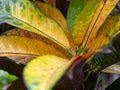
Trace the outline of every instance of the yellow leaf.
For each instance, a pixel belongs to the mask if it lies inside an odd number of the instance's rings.
[[[49,4],[38,1],[35,1],[34,4],[40,8],[47,16],[51,18],[55,21],[61,26],[65,33],[68,38],[70,45],[70,46],[74,53],[75,53],[74,50],[75,52],[74,48],[75,48],[72,37],[70,35],[68,31],[68,30],[65,18],[64,17],[61,13],[56,7]]]
[[[86,2],[82,10],[78,15],[75,20],[73,25],[72,34],[74,41],[74,43],[78,46],[82,44],[83,43],[86,36],[86,34],[87,32],[92,19],[99,4],[100,0],[90,0],[86,1]]]
[[[70,48],[68,39],[67,38],[63,30],[60,25],[59,25],[53,20],[47,16],[38,8],[31,2],[28,0],[3,0],[1,1],[0,2],[0,20],[1,20],[5,22],[13,25],[26,30],[39,34],[52,40],[56,43],[60,45],[64,48],[70,49],[68,48]]]
[[[0,56],[15,56],[13,55],[20,56],[36,56],[34,57],[38,56],[48,54],[54,55],[65,58],[71,58],[71,56],[68,52],[68,51],[58,46],[55,46],[57,45],[53,43],[45,38],[41,38],[44,40],[42,41],[34,39],[27,38],[18,36],[1,36],[0,39]]]
[[[51,55],[44,55],[46,56],[42,56],[32,60],[32,61],[28,63],[24,70],[24,75],[23,73],[24,77],[25,83],[28,89],[31,90],[52,90],[52,89],[55,84],[60,78],[64,73],[69,66],[71,65],[71,61],[69,61],[69,60],[58,57]]]

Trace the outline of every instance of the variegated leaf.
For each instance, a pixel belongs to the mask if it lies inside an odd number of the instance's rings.
[[[84,41],[85,38],[89,36],[86,36],[86,34],[88,31],[88,29],[92,20],[93,17],[94,19],[94,15],[97,8],[99,4],[100,0],[92,0],[90,1],[86,1],[85,5],[82,10],[76,18],[73,25],[72,34],[74,41],[75,44],[77,45],[81,45]]]
[[[28,0],[0,0],[0,20],[1,20],[10,24],[21,28],[29,31],[37,33],[46,37],[52,40],[63,47],[68,49],[69,48],[70,48],[68,40],[64,32],[60,26],[56,22],[45,15],[44,14],[43,12]],[[58,35],[59,34],[61,35]]]
[[[109,15],[115,6],[118,2],[120,0],[107,0],[105,4],[103,0],[101,0],[101,2],[98,7],[98,9],[95,13],[95,15],[91,23],[94,23],[92,24],[91,24],[88,31],[91,31],[91,33],[87,33],[88,35],[86,36],[89,36],[89,40],[88,38],[83,42],[87,42],[85,48],[90,48],[92,47],[88,45],[92,42],[94,42],[95,38],[96,36],[97,38],[97,32],[99,32],[99,29],[105,21],[106,19]],[[98,46],[99,47],[95,49],[97,49],[100,47]]]
[[[75,19],[82,10],[85,5],[86,1],[87,0],[71,0],[70,3],[69,8],[68,6],[67,19],[67,23],[69,32],[72,33],[72,30],[74,22]]]
[[[28,89],[31,90],[52,90],[53,87],[60,78],[64,73],[69,66],[71,65],[71,61],[69,61],[69,60],[58,57],[51,55],[44,55],[46,56],[42,56],[32,60],[32,61],[28,63],[26,67],[25,66],[24,75],[23,73],[24,77],[25,83]]]
[[[68,52],[67,53],[65,49],[65,51],[61,48],[58,46],[55,45],[57,44],[53,45],[55,44],[50,41],[50,43],[47,39],[43,38],[43,41],[37,40],[38,39],[33,39],[17,36],[1,36],[0,39],[0,56],[15,56],[13,55],[18,56],[34,56],[34,57],[47,54],[50,54],[58,56],[65,58],[71,58],[71,56]]]
[[[96,34],[96,37],[95,37],[93,42],[92,40],[90,44],[89,42],[89,47],[90,47],[89,51],[98,50],[96,49],[101,48],[111,40],[118,34],[120,33],[120,23],[119,25],[120,21],[120,13],[116,14],[118,15],[111,16],[113,17],[107,19],[105,23],[101,26],[99,30]]]
[[[61,26],[65,33],[68,38],[69,42],[70,42],[70,46],[73,51],[76,51],[74,49],[75,47],[73,43],[73,40],[68,31],[68,30],[65,18],[64,17],[59,10],[55,7],[49,4],[37,1],[34,1],[36,2],[32,2],[39,7],[45,14],[46,15],[54,20]]]

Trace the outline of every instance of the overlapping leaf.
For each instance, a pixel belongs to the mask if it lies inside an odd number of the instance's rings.
[[[91,59],[91,61],[86,62],[90,65],[89,70],[94,72],[98,72],[101,71],[106,68],[109,67],[109,66],[114,64],[120,61],[119,57],[120,59],[120,46],[119,48],[120,44],[120,34],[118,35],[110,42],[108,43],[112,44],[108,47],[112,49],[106,49],[106,48],[101,52],[98,53],[94,55],[93,59]],[[114,67],[112,69],[111,67],[105,70],[105,72],[115,73],[118,72],[119,74],[119,72],[116,68],[115,70],[116,66],[112,66]],[[113,32],[115,33],[113,34],[109,33],[108,34],[112,36],[110,37],[114,36],[114,34],[115,34],[119,31],[110,31],[113,33]],[[112,20],[111,18],[111,21],[115,22],[120,20]],[[111,29],[113,28],[109,29],[106,31],[111,30],[113,30]],[[113,26],[111,25],[113,27],[114,27],[114,23],[113,22]],[[108,25],[109,28],[110,25]],[[117,28],[114,29],[117,30]],[[115,15],[114,18],[116,17]],[[119,67],[118,68],[119,70]]]
[[[71,50],[72,48],[74,52],[74,46],[73,41],[68,31],[68,30],[65,18],[64,17],[58,9],[51,5],[46,3],[38,2],[40,1],[34,1],[36,2],[32,2],[41,9],[46,15],[54,20],[61,26],[65,33],[68,38],[68,41],[69,39]]]
[[[46,15],[54,20],[59,24],[60,24],[60,25],[63,29],[66,33],[67,31],[66,35],[68,32],[65,18],[64,17],[58,9],[53,6],[49,4],[37,1],[34,1],[36,2],[32,2],[41,9]]]
[[[58,57],[51,55],[44,55],[46,56],[42,56],[32,60],[32,61],[28,63],[24,71],[24,78],[26,85],[29,90],[51,90],[55,84],[59,79],[71,63],[71,61]]]
[[[107,0],[105,4],[103,0],[102,0],[98,7],[98,9],[97,9],[94,17],[88,31],[92,30],[91,31],[90,36],[88,33],[89,37],[89,39],[84,41],[87,41],[86,46],[86,48],[91,48],[91,46],[89,45],[91,42],[95,42],[94,41],[97,36],[97,32],[99,32],[99,29],[105,21],[106,19],[109,15],[115,6],[118,2],[120,0],[116,0],[110,1],[112,0]],[[100,48],[99,47],[99,44],[98,47],[96,49]],[[104,45],[103,43],[101,46]],[[112,22],[111,24],[113,24]],[[98,40],[97,42],[99,42]]]
[[[91,71],[94,72],[99,72],[111,65],[112,65],[120,61],[119,59],[120,57],[120,50],[116,50],[118,51],[114,51],[110,53],[101,52],[96,54],[95,54],[94,58],[91,60],[93,61],[87,62],[89,65],[90,66],[88,70],[91,72]]]
[[[1,20],[8,23],[18,27],[22,28],[26,30],[40,34],[52,40],[58,44],[65,48],[69,48],[70,47],[69,44],[68,40],[61,27],[53,20],[48,17],[42,13],[43,12],[28,0],[0,0],[0,20]],[[59,34],[61,35],[58,35]]]
[[[69,32],[72,33],[72,29],[75,18],[76,18],[80,11],[82,11],[83,8],[85,4],[86,0],[71,0],[70,3],[67,14],[67,23]]]
[[[58,46],[54,46],[52,43],[48,42],[45,42],[46,39],[44,39],[44,42],[39,40],[27,38],[18,36],[1,36],[0,39],[0,44],[1,42],[0,47],[0,56],[15,56],[13,55],[19,56],[23,56],[21,55],[26,56],[30,56],[28,55],[32,56],[36,56],[35,57],[40,55],[51,54],[65,58],[69,58],[69,54],[70,55],[69,53],[67,57],[64,51],[62,52],[61,53],[62,49],[57,47]]]
[[[88,1],[87,0],[86,5],[87,6],[83,7],[83,9],[79,14],[77,18],[76,18],[73,26],[73,30],[72,34],[74,39],[75,44],[79,46],[80,46],[79,53],[82,52],[84,52],[84,49],[88,49],[92,47],[93,47],[93,43],[91,46],[91,42],[94,42],[96,37],[97,37],[97,33],[99,32],[99,29],[108,16],[115,6],[119,0],[113,0],[115,1],[107,0],[105,1],[103,0],[99,1]],[[97,49],[105,44],[105,40],[104,43],[103,42],[100,46],[100,42],[98,46],[98,44],[96,44],[97,48],[95,49]],[[98,42],[100,41],[96,40],[96,42]],[[90,50],[94,50],[93,48]],[[101,40],[103,40],[102,38]]]
[[[106,44],[111,40],[118,34],[120,33],[120,28],[119,30],[120,26],[120,23],[119,25],[120,21],[120,13],[116,14],[118,15],[111,16],[113,17],[107,19],[105,23],[101,26],[98,32],[97,32],[93,42],[89,43],[89,46],[87,47],[91,47],[90,50],[91,52],[91,50],[95,50],[101,47]],[[93,46],[94,44],[94,48]]]
[[[90,1],[86,1],[85,5],[82,10],[76,18],[73,25],[72,34],[74,41],[76,45],[79,45],[83,42],[85,41],[83,40],[87,32],[87,28],[88,29],[92,19],[99,4],[100,0],[92,0]]]

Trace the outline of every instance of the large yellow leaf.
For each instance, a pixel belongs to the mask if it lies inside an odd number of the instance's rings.
[[[64,17],[59,10],[55,7],[49,4],[38,1],[37,1],[33,2],[33,3],[40,8],[43,12],[44,13],[49,17],[56,21],[59,25],[60,23],[60,25],[63,29],[66,34],[68,34],[68,32],[65,18]]]
[[[32,32],[37,33],[46,37],[52,40],[58,44],[65,48],[70,48],[68,39],[67,38],[63,30],[60,25],[58,25],[55,21],[48,17],[38,8],[28,0],[0,0],[0,20],[1,20],[8,23],[21,28]]]
[[[42,41],[34,39],[27,38],[18,36],[1,36],[0,39],[0,56],[15,56],[13,55],[18,56],[38,56],[48,54],[54,55],[65,58],[71,58],[71,55],[67,52],[69,51],[63,50],[65,49],[58,47],[60,46],[55,46],[53,42],[52,44],[51,40],[50,43],[46,38],[42,38],[45,40]]]
[[[65,33],[68,38],[68,41],[69,39],[71,50],[72,48],[74,52],[74,46],[72,38],[69,33],[68,30],[65,18],[64,17],[61,13],[56,7],[49,4],[38,1],[35,1],[34,4],[40,8],[45,14],[46,15],[54,20],[61,26]]]
[[[54,56],[50,55],[44,55],[46,56],[42,56],[32,60],[32,61],[28,63],[24,70],[24,74],[23,74],[26,86],[27,86],[28,90],[52,90],[52,89],[55,84],[60,78],[64,73],[69,66],[71,65],[71,61],[69,61],[69,60]]]

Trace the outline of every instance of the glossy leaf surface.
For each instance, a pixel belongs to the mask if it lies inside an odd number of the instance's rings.
[[[98,38],[96,41],[96,37],[104,36],[102,35],[98,36],[98,32],[100,32],[102,33],[101,29],[100,31],[99,31],[100,27],[102,26],[104,22],[111,12],[115,6],[118,2],[120,0],[112,0],[114,1],[108,0],[105,1],[103,0],[99,1],[87,1],[85,7],[83,7],[83,9],[79,14],[75,20],[73,27],[73,31],[72,33],[75,44],[79,46],[79,55],[81,52],[85,52],[90,49],[94,51],[94,50],[99,48],[106,44],[107,42],[105,44],[104,38],[100,39],[100,40],[104,41],[104,43],[99,43]],[[94,43],[96,48],[93,47],[93,45]],[[112,23],[111,24],[112,26]],[[105,28],[104,29],[105,31]],[[95,44],[96,43],[98,44]]]
[[[95,72],[99,72],[111,65],[112,65],[120,61],[119,59],[120,57],[120,50],[117,50],[117,51],[110,53],[101,53],[103,52],[99,53],[95,54],[95,55],[92,61],[88,63],[90,67],[89,66],[89,71]]]
[[[61,52],[62,50],[59,48],[54,46],[54,44],[52,47],[52,43],[49,43],[47,42],[34,39],[27,38],[18,36],[1,36],[0,39],[0,44],[1,42],[0,47],[0,56],[15,56],[13,55],[20,56],[36,56],[34,57],[47,54],[51,54],[65,58],[68,58],[69,56],[70,55],[66,56],[65,57],[65,52],[63,52],[65,51]]]
[[[90,67],[89,66],[89,70],[93,72],[97,72],[101,71],[106,68],[109,67],[109,66],[114,64],[120,61],[119,57],[120,59],[120,46],[119,48],[120,44],[120,34],[116,36],[112,41],[112,43],[110,42],[111,45],[108,47],[112,49],[105,49],[101,52],[95,54],[92,60],[92,57],[90,62],[89,60],[87,63]]]
[[[68,31],[67,24],[66,25],[66,20],[59,10],[54,6],[53,6],[49,4],[38,1],[37,1],[33,2],[33,3],[40,8],[43,13],[44,11],[44,14],[56,21],[61,27],[64,31],[66,35],[68,38],[70,45],[71,48],[74,52],[74,47],[73,40]]]
[[[75,19],[79,13],[81,11],[82,11],[83,8],[85,4],[86,0],[71,0],[70,3],[69,8],[68,6],[67,18],[67,22],[68,28],[70,33],[72,33],[73,24]]]
[[[59,25],[53,20],[48,17],[38,8],[28,0],[0,0],[0,20],[1,20],[8,23],[21,28],[29,31],[37,33],[46,37],[52,40],[58,44],[65,48],[69,48],[70,47],[69,44],[68,40],[64,32],[60,26],[61,25]],[[58,35],[59,34],[61,35]]]
[[[68,32],[67,28],[66,21],[64,17],[61,13],[56,7],[49,4],[38,1],[37,1],[33,2],[33,3],[40,8],[43,13],[54,20],[62,27],[65,32],[67,32],[66,34],[68,34]]]
[[[107,18],[111,19],[109,15],[112,11],[115,6],[118,2],[120,0],[114,0],[110,1],[112,0],[107,0],[105,4],[103,0],[101,0],[101,1],[96,11],[93,19],[88,31],[91,30],[90,36],[88,33],[89,37],[89,39],[88,40],[84,40],[87,42],[85,47],[88,48],[92,48],[94,51],[94,49],[98,49],[100,47],[104,45],[104,43],[101,43],[103,44],[96,46],[98,47],[93,49],[91,45],[90,46],[91,42],[92,42],[96,43],[94,42],[96,38],[97,37],[99,37],[101,35],[97,36],[98,34],[98,32],[102,32],[100,33],[105,32],[100,30],[101,27],[103,27],[106,21],[106,17]],[[111,25],[115,23],[117,22],[112,22]],[[108,33],[109,35],[109,32],[106,31],[106,35]],[[113,33],[114,35],[114,31],[113,29]],[[108,25],[105,26],[108,27]],[[98,43],[100,42],[98,41],[97,41]],[[106,41],[105,45],[107,43]],[[105,27],[104,29],[106,29]],[[111,36],[110,37],[111,39]]]
[[[93,39],[95,40],[90,42],[92,43],[88,43],[90,44],[86,47],[90,48],[90,52],[92,50],[95,50],[99,48],[100,48],[104,47],[102,46],[106,44],[111,40],[118,34],[120,33],[120,28],[119,30],[120,26],[120,23],[119,25],[120,21],[120,13],[116,14],[118,15],[111,16],[113,17],[107,19],[105,23],[101,26],[99,30],[96,34],[95,38]],[[94,48],[93,46],[94,44]]]
[[[52,88],[62,75],[68,67],[69,66],[71,62],[68,60],[58,57],[51,55],[44,55],[46,56],[42,56],[32,60],[32,61],[28,63],[24,71],[24,78],[26,85],[29,90],[51,90]]]
[[[90,24],[96,10],[98,5],[99,5],[100,0],[92,0],[90,1],[86,1],[85,5],[82,10],[76,18],[73,25],[72,34],[74,41],[76,45],[79,45],[83,42],[85,41],[83,40],[86,34],[88,27],[89,29],[89,24]]]

